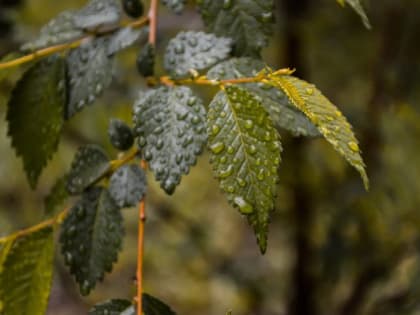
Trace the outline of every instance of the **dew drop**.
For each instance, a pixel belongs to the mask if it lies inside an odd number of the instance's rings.
[[[358,144],[356,142],[352,141],[348,143],[348,145],[352,151],[356,152],[360,152],[358,151],[360,150]]]
[[[225,146],[222,142],[218,142],[216,143],[215,143],[210,146],[210,150],[215,154],[219,154],[224,150]]]
[[[240,212],[244,214],[249,214],[253,212],[253,206],[246,202],[243,197],[239,196],[238,196],[234,198],[234,202],[238,207]]]
[[[234,168],[233,165],[229,165],[226,169],[220,171],[219,173],[219,177],[223,179],[224,178],[226,178],[232,175],[233,173]]]

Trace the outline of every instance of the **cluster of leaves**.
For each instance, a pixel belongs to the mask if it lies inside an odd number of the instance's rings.
[[[140,93],[134,103],[132,128],[121,120],[111,120],[109,131],[110,142],[120,151],[127,151],[124,159],[111,160],[99,145],[87,145],[79,149],[67,175],[58,181],[47,200],[47,213],[54,213],[68,196],[76,194],[80,198],[70,210],[62,225],[60,237],[61,249],[66,264],[79,285],[82,294],[88,294],[112,267],[118,256],[124,235],[121,209],[135,206],[144,196],[146,189],[146,177],[142,168],[130,162],[137,157],[147,161],[151,171],[165,192],[171,195],[207,145],[215,176],[230,204],[246,217],[255,232],[262,253],[266,252],[268,227],[276,193],[282,148],[279,129],[286,129],[296,136],[323,136],[361,175],[367,188],[368,181],[357,141],[346,118],[315,86],[293,76],[293,71],[286,69],[274,71],[260,60],[261,50],[267,45],[273,22],[273,0],[255,0],[217,1],[197,0],[197,5],[205,23],[207,32],[182,32],[169,41],[164,56],[165,80],[155,80],[159,85]],[[115,0],[91,0],[85,7],[77,11],[64,12],[43,27],[38,38],[21,49],[33,51],[53,45],[66,44],[70,49],[66,56],[53,55],[35,62],[25,73],[14,89],[9,102],[7,116],[10,136],[17,155],[21,156],[30,185],[36,187],[40,174],[57,149],[64,124],[78,112],[95,101],[112,82],[112,67],[116,53],[142,40],[148,31],[146,26],[138,30],[129,26],[121,27],[122,10]],[[44,314],[52,276],[53,228],[47,227],[17,240],[11,240],[3,246],[0,257],[1,279],[0,299],[4,314]],[[90,314],[134,314],[134,308],[129,301],[114,300],[95,307]],[[145,44],[139,54],[138,63],[139,72],[147,77],[154,74],[155,46]],[[219,91],[207,107],[187,83],[219,86]],[[172,314],[171,310],[150,296],[145,295],[145,314]],[[142,4],[133,0],[125,0],[122,5],[128,16],[139,17],[144,13]],[[163,1],[178,14],[183,9],[184,1]],[[24,278],[15,276],[24,273]]]

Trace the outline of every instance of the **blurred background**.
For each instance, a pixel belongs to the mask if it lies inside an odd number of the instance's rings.
[[[294,138],[282,131],[284,151],[277,205],[270,227],[268,252],[264,256],[260,255],[252,232],[242,217],[227,204],[212,176],[207,154],[203,155],[172,197],[166,196],[150,176],[147,203],[148,218],[146,231],[145,280],[146,291],[168,303],[180,314],[221,315],[232,309],[233,314],[296,315],[355,315],[420,314],[420,41],[420,0],[372,0],[364,2],[373,27],[371,31],[364,28],[357,15],[349,8],[343,9],[333,0],[276,0],[277,23],[271,46],[264,51],[264,58],[272,67],[296,67],[298,76],[316,84],[347,116],[360,140],[371,181],[371,191],[365,192],[357,173],[322,139]],[[66,172],[78,146],[89,143],[99,143],[105,146],[111,156],[116,156],[106,136],[109,119],[114,116],[131,122],[131,105],[138,91],[147,88],[133,66],[140,47],[133,47],[119,56],[113,85],[98,102],[78,115],[66,125],[58,153],[43,174],[37,191],[30,191],[20,162],[10,147],[5,120],[7,96],[21,72],[13,70],[6,79],[0,79],[0,237],[40,221],[44,217],[43,200],[56,179]],[[126,228],[124,248],[114,269],[89,297],[82,298],[57,253],[54,282],[48,315],[85,314],[94,303],[111,298],[131,298],[134,294],[136,251],[137,212],[127,208],[124,212]],[[84,0],[0,0],[0,57],[15,50],[38,33],[40,27],[60,11],[83,6]],[[184,29],[203,29],[199,16],[192,4],[182,15],[176,16],[162,8],[160,12],[158,49],[162,51],[171,36]],[[212,91],[203,88],[200,92],[208,102]]]

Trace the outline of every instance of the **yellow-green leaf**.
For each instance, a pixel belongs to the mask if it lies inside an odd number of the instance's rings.
[[[53,255],[54,251],[53,234],[53,229],[48,227],[23,237],[15,243],[5,257],[3,267],[0,274],[0,303],[1,307],[0,314],[5,315],[44,315],[46,310],[48,299],[50,293],[53,270]]]
[[[366,189],[368,189],[369,183],[358,142],[352,130],[351,126],[338,108],[334,105],[313,85],[305,81],[292,76],[273,73],[272,72],[264,82],[274,86],[284,91],[292,103],[308,117],[311,121],[319,130],[326,140],[331,143],[336,150],[359,172],[363,180]]]

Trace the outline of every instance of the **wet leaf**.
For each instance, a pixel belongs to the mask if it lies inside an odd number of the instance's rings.
[[[66,98],[65,71],[65,63],[61,57],[53,56],[42,60],[33,65],[23,76],[14,88],[8,104],[7,118],[8,124],[8,134],[11,138],[12,144],[18,156],[22,157],[25,171],[29,182],[32,188],[36,187],[40,174],[58,148],[59,141],[64,121],[64,106]]]
[[[307,82],[291,76],[271,74],[266,83],[282,90],[288,97],[292,104],[293,104],[307,116],[318,129],[328,142],[333,145],[334,149],[340,153],[360,174],[363,180],[366,189],[368,189],[369,183],[358,142],[352,130],[351,126],[343,115],[336,106],[331,103],[315,86]]]
[[[267,246],[267,236],[270,213],[274,207],[274,201],[278,176],[277,170],[280,163],[281,146],[278,134],[274,128],[270,118],[259,101],[250,93],[246,90],[236,86],[227,86],[224,90],[219,92],[210,104],[208,115],[209,146],[211,153],[211,162],[215,176],[218,180],[221,188],[231,205],[247,216],[248,220],[255,232],[260,249],[264,253]]]
[[[112,175],[110,180],[109,191],[111,196],[120,208],[129,207],[134,207],[140,202],[144,195],[146,191],[147,184],[146,180],[146,176],[143,170],[137,165],[125,165],[120,168]]]
[[[190,32],[182,32],[170,41],[167,47],[165,55],[165,68],[172,76],[179,77],[185,76],[189,74],[191,70],[203,70],[227,58],[231,49],[231,40],[227,38],[217,37],[212,34],[208,34],[201,32]]]
[[[69,193],[73,195],[82,193],[87,188],[96,182],[100,178],[110,170],[110,161],[106,153],[102,149],[102,148],[96,145],[87,145],[80,148],[76,154],[73,160],[70,171],[67,177],[67,189]]]
[[[187,87],[160,87],[140,95],[134,106],[134,130],[139,139],[138,143],[142,153],[142,157],[149,162],[149,167],[155,176],[156,180],[160,182],[161,186],[168,194],[172,194],[179,183],[183,174],[188,174],[190,167],[196,164],[197,156],[201,153],[207,138],[205,130],[205,110],[201,100]]]
[[[15,242],[5,258],[4,262],[0,275],[0,300],[2,303],[2,308],[1,313],[5,315],[19,314],[20,315],[44,315],[46,310],[51,287],[53,270],[53,256],[54,252],[53,231],[52,227],[48,227],[21,238]]]
[[[261,103],[269,114],[275,126],[290,131],[295,136],[319,136],[320,134],[316,127],[312,124],[306,116],[293,105],[282,91],[264,83],[248,83],[238,85],[245,89],[256,97]],[[234,79],[245,77],[252,77],[267,66],[263,62],[257,59],[243,57],[241,58],[233,58],[219,64],[212,68],[207,75],[209,79],[219,80]]]
[[[113,72],[113,58],[108,57],[108,40],[102,37],[83,44],[78,48],[71,51],[67,57],[68,77],[69,99],[65,115],[68,120],[70,118],[85,107],[93,103],[112,82]]]
[[[118,119],[111,119],[110,124],[108,130],[108,135],[113,146],[118,150],[125,151],[131,148],[134,143],[134,137],[132,129],[126,124],[122,121]]]
[[[95,286],[98,281],[102,281],[106,272],[111,272],[113,263],[117,261],[118,253],[122,247],[123,230],[122,217],[120,209],[111,198],[107,190],[95,187],[85,192],[79,202],[73,207],[63,223],[60,237],[60,241],[62,245],[62,252],[66,264],[75,278],[80,287],[80,291],[83,295],[87,295]]]
[[[232,38],[234,42],[234,48],[233,52],[235,56],[246,56],[259,57],[261,49],[267,46],[269,37],[272,33],[272,27],[274,20],[273,10],[274,4],[273,0],[230,0],[226,1],[200,0],[197,2],[204,21],[209,31],[219,36],[223,36]]]

